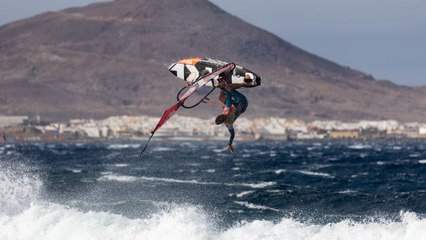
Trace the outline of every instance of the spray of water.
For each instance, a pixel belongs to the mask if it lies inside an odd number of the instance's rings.
[[[21,156],[17,155],[7,155],[5,156],[0,156],[0,213],[9,215],[18,213],[27,208],[29,205],[37,200],[42,189],[43,183],[40,177],[37,173],[37,169]]]

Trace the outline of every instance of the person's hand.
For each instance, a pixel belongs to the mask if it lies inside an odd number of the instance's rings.
[[[230,154],[233,154],[234,152],[234,150],[232,144],[228,144],[228,145],[227,149]]]
[[[220,88],[224,88],[226,86],[226,82],[224,81],[219,81],[218,87]]]

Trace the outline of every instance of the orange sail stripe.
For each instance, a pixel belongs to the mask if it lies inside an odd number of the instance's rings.
[[[194,65],[201,60],[203,59],[201,58],[186,58],[188,59],[183,59],[178,62],[178,63],[183,64]]]

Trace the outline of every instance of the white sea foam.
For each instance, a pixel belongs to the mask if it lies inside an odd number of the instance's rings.
[[[266,155],[270,153],[269,151],[261,151],[256,153],[258,154],[256,155]]]
[[[66,170],[74,173],[81,173],[82,171],[82,169],[72,168],[66,168]]]
[[[141,146],[138,144],[111,144],[107,146],[107,149],[111,149],[116,150],[132,148],[135,149],[135,148],[139,148]]]
[[[152,151],[160,152],[171,151],[175,150],[174,148],[166,147],[155,147],[157,148],[153,148]]]
[[[348,190],[339,191],[338,193],[343,194],[351,194],[358,193],[358,191],[348,189]]]
[[[367,176],[370,174],[365,172],[363,173],[355,174],[351,175],[351,178],[356,178],[362,176]]]
[[[426,159],[422,159],[422,160],[417,161],[422,164],[426,164]]]
[[[167,178],[149,177],[145,177],[144,176],[140,177],[141,180],[150,181],[157,181],[171,183],[181,183],[190,184],[209,185],[219,185],[219,183],[213,182],[205,182],[194,180],[184,180]]]
[[[126,163],[117,163],[113,165],[116,167],[123,168],[125,167],[128,167],[130,165]]]
[[[136,177],[134,176],[118,175],[110,173],[110,174],[102,176],[98,178],[98,181],[114,181],[125,182],[146,181],[162,182],[171,183],[178,183],[189,184],[208,185],[220,185],[220,183],[212,182],[205,182],[194,180],[184,180],[168,178],[151,177],[141,176]]]
[[[185,165],[194,167],[198,167],[202,165],[199,163],[186,163]]]
[[[287,170],[285,169],[279,169],[274,171],[277,175],[283,173],[287,172]]]
[[[237,226],[222,233],[219,239],[251,239],[255,240],[266,239],[287,239],[310,240],[323,239],[356,240],[377,240],[426,239],[426,219],[419,219],[414,213],[407,213],[402,215],[400,221],[392,222],[391,221],[377,222],[357,223],[350,220],[346,220],[339,222],[322,225],[310,224],[305,224],[292,219],[286,218],[277,223],[266,221],[255,221],[242,224]]]
[[[290,193],[294,191],[292,190],[284,190],[286,191],[276,189],[272,189],[270,190],[266,190],[267,192],[277,194],[282,193],[286,193],[284,192]]]
[[[252,194],[256,191],[250,190],[252,191],[246,191],[239,193],[238,193],[234,195],[238,198],[241,198],[248,195]]]
[[[329,178],[333,178],[335,177],[327,173],[315,172],[303,170],[302,170],[298,171],[298,172],[305,175],[316,176]]]
[[[13,213],[21,210],[23,207],[27,207],[30,203],[36,200],[43,187],[43,183],[41,179],[38,175],[32,172],[35,170],[33,166],[30,167],[23,163],[17,161],[21,161],[23,159],[8,159],[3,156],[0,160],[0,213]]]
[[[74,209],[70,209],[60,205],[48,204],[47,206],[35,204],[19,215],[11,217],[0,215],[0,240],[7,239],[40,239],[86,240],[92,239],[113,240],[120,239],[124,240],[137,239],[186,239],[190,240],[194,239],[210,239],[210,236],[215,235],[214,227],[211,226],[206,214],[201,213],[198,209],[193,207],[181,208],[176,208],[170,211],[163,212],[146,219],[131,219],[118,215],[111,214],[103,212],[89,212],[85,213]]]
[[[352,145],[347,148],[358,150],[367,149],[373,148],[372,147],[371,145],[363,144],[354,144],[356,145]]]
[[[402,213],[400,219],[396,221],[369,221],[361,223],[348,220],[325,224],[313,224],[303,223],[291,218],[284,218],[275,222],[263,220],[258,220],[241,223],[227,229],[218,229],[209,214],[196,207],[190,206],[176,206],[170,210],[161,212],[146,218],[132,219],[119,215],[103,212],[84,212],[57,204],[40,204],[34,203],[19,214],[9,216],[0,212],[0,240],[13,239],[30,240],[34,239],[43,240],[47,239],[82,240],[100,239],[107,240],[121,239],[125,240],[136,239],[162,239],[209,240],[213,239],[224,240],[235,240],[292,239],[305,240],[328,239],[351,240],[375,240],[426,239],[426,219],[419,218],[415,213]],[[278,209],[271,208],[246,202],[234,202],[237,204],[252,209],[277,211]]]
[[[261,205],[257,205],[255,204],[243,201],[234,201],[236,204],[246,207],[250,209],[265,210],[277,211],[277,212],[281,210],[273,208],[272,208]]]
[[[237,186],[241,186],[253,188],[257,189],[260,188],[265,188],[271,186],[276,185],[276,182],[270,182],[248,183],[229,183],[207,182],[195,180],[185,180],[168,178],[152,177],[142,176],[134,177],[136,176],[119,175],[109,172],[104,172],[100,174],[103,175],[96,180],[101,181],[113,181],[124,182],[147,181],[161,182],[170,183],[179,183],[186,184],[209,185],[214,185]]]
[[[351,240],[377,240],[426,239],[426,219],[418,217],[415,213],[401,213],[400,219],[391,221],[384,220],[378,221],[355,222],[347,220],[325,224],[315,224],[303,223],[291,218],[286,218],[276,221],[257,220],[238,224],[226,229],[219,229],[212,218],[216,214],[203,211],[201,207],[189,206],[172,206],[165,211],[160,212],[145,218],[128,218],[124,216],[103,212],[83,212],[68,206],[39,201],[38,197],[42,182],[38,176],[28,172],[26,166],[19,168],[8,168],[3,164],[0,170],[0,201],[0,240],[18,239],[23,240],[48,240],[52,239],[75,240],[90,240],[94,239],[111,240],[155,239],[198,240],[233,240],[292,239],[305,240],[328,239]],[[278,211],[278,209],[237,200],[236,204],[252,209]],[[9,213],[11,203],[20,204],[22,208],[17,212]],[[24,204],[21,198],[26,199]]]
[[[119,175],[111,174],[107,174],[109,175],[105,175],[99,178],[98,177],[98,181],[109,181],[126,182],[134,182],[138,180],[138,177],[131,176]]]
[[[258,189],[259,188],[265,188],[271,186],[276,185],[276,182],[261,182],[257,183],[249,183],[233,184],[234,185],[238,185],[254,188]]]

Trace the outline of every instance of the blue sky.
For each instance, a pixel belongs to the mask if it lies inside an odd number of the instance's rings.
[[[210,0],[214,3],[234,15],[252,24],[267,30],[305,50],[343,65],[371,74],[376,78],[390,80],[398,84],[414,86],[426,86],[426,24],[426,1],[419,0],[297,0]],[[28,17],[42,12],[62,9],[67,7],[86,5],[97,0],[17,0],[0,0],[0,24]]]

